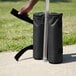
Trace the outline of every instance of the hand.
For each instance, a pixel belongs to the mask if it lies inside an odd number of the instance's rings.
[[[25,6],[20,9],[18,13],[18,14],[22,14],[30,12],[35,4],[39,1],[37,0],[29,0],[29,3]]]
[[[29,5],[24,6],[19,10],[18,14],[22,14],[27,13],[31,11],[33,7],[32,7],[28,4]]]

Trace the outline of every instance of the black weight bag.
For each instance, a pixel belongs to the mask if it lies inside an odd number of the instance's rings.
[[[33,35],[33,44],[35,45],[30,45],[22,49],[15,55],[15,59],[18,61],[22,54],[28,50],[31,49],[33,49],[33,55],[34,59],[38,59],[38,60],[43,58],[43,36],[44,32],[43,34],[44,30],[44,23],[43,25],[44,21],[44,14],[42,13],[36,13],[33,15],[33,19],[35,20],[31,20],[28,16],[29,15],[25,14],[18,15],[18,11],[17,10],[13,8],[11,11],[11,14],[20,19],[30,23],[33,24],[34,24],[33,29],[34,34]]]
[[[53,14],[49,14],[48,19],[48,25],[49,23],[48,28],[48,42],[47,46],[48,44],[48,48],[47,55],[48,53],[47,57],[48,56],[47,58],[50,63],[55,63],[53,64],[57,63],[61,63],[63,59],[63,54],[62,56],[63,51],[62,42],[62,14],[52,13]],[[17,11],[13,10],[13,12],[11,12],[13,15],[23,20],[33,24],[33,34],[34,32],[33,37],[33,45],[28,46],[22,49],[21,48],[21,52],[20,50],[16,55],[15,58],[18,62],[18,60],[22,54],[26,51],[30,49],[33,49],[33,55],[34,59],[38,59],[38,60],[43,58],[43,44],[44,30],[44,13],[35,13],[33,17],[34,20],[31,20],[27,15],[23,15],[25,14],[19,16],[17,13]]]
[[[44,30],[44,13],[40,12],[41,13],[35,13],[33,16],[33,55],[34,59],[39,59],[37,60],[43,59],[43,44]]]
[[[49,62],[54,64],[61,63],[63,59],[63,52],[62,39],[62,14],[54,13],[51,14],[50,13],[48,19],[49,17],[48,21],[49,19],[48,33],[48,60]]]

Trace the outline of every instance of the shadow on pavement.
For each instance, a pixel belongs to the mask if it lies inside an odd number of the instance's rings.
[[[61,64],[67,63],[76,62],[76,53],[71,53],[73,54],[64,54],[63,57],[63,63]],[[28,60],[29,59],[33,59],[33,57],[27,57],[29,58],[25,58],[18,60],[21,61]]]
[[[29,60],[27,59],[32,59],[34,57],[27,57],[29,58],[25,58],[18,60],[20,61]]]
[[[65,63],[76,62],[76,53],[71,53],[73,54],[64,54],[63,57],[63,63]]]

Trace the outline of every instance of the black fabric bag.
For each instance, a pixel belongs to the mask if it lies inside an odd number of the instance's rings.
[[[37,60],[42,59],[43,59],[43,44],[44,30],[44,13],[40,12],[41,13],[35,13],[33,16],[33,55],[34,59],[39,59]]]
[[[52,13],[50,15],[49,13],[48,20],[48,41],[47,46],[48,44],[47,54],[47,58],[50,63],[55,63],[53,64],[57,63],[61,63],[63,59],[63,53],[62,38],[62,14]],[[19,53],[16,54],[15,59],[18,61],[21,55],[25,52],[30,49],[33,49],[33,58],[38,60],[43,59],[43,47],[44,33],[44,20],[45,14],[41,12],[39,13],[35,13],[33,16],[33,21],[32,19],[30,23],[34,24],[33,25],[33,45],[28,46],[20,50]],[[24,16],[19,16],[17,15],[15,16],[23,20],[24,19],[25,21],[29,22],[30,20],[29,18],[28,21],[26,16],[25,19],[23,17]],[[16,11],[13,12],[18,13]]]
[[[63,51],[62,40],[62,14],[54,13],[51,14],[50,13],[48,19],[49,17],[48,21],[49,19],[48,33],[48,61],[51,63],[61,63],[63,59],[63,54],[62,56]]]

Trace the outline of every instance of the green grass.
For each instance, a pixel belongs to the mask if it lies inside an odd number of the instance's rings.
[[[19,8],[23,6],[25,4],[27,4],[27,1],[23,2],[22,1],[14,2],[10,2],[6,1],[8,2],[0,2],[0,51],[17,51],[28,45],[32,44],[33,42],[33,35],[32,37],[33,33],[33,26],[30,24],[20,20],[11,15],[10,12],[12,8],[15,8],[19,10]],[[63,13],[63,44],[65,45],[76,44],[76,1],[74,0],[70,1],[72,2],[62,2],[50,3],[50,12],[56,12],[61,13],[59,12]],[[33,13],[38,12],[42,12],[40,11],[44,12],[44,7],[45,9],[44,3],[45,5],[44,1],[39,1],[39,2],[33,9],[29,14],[29,15],[32,19]]]

